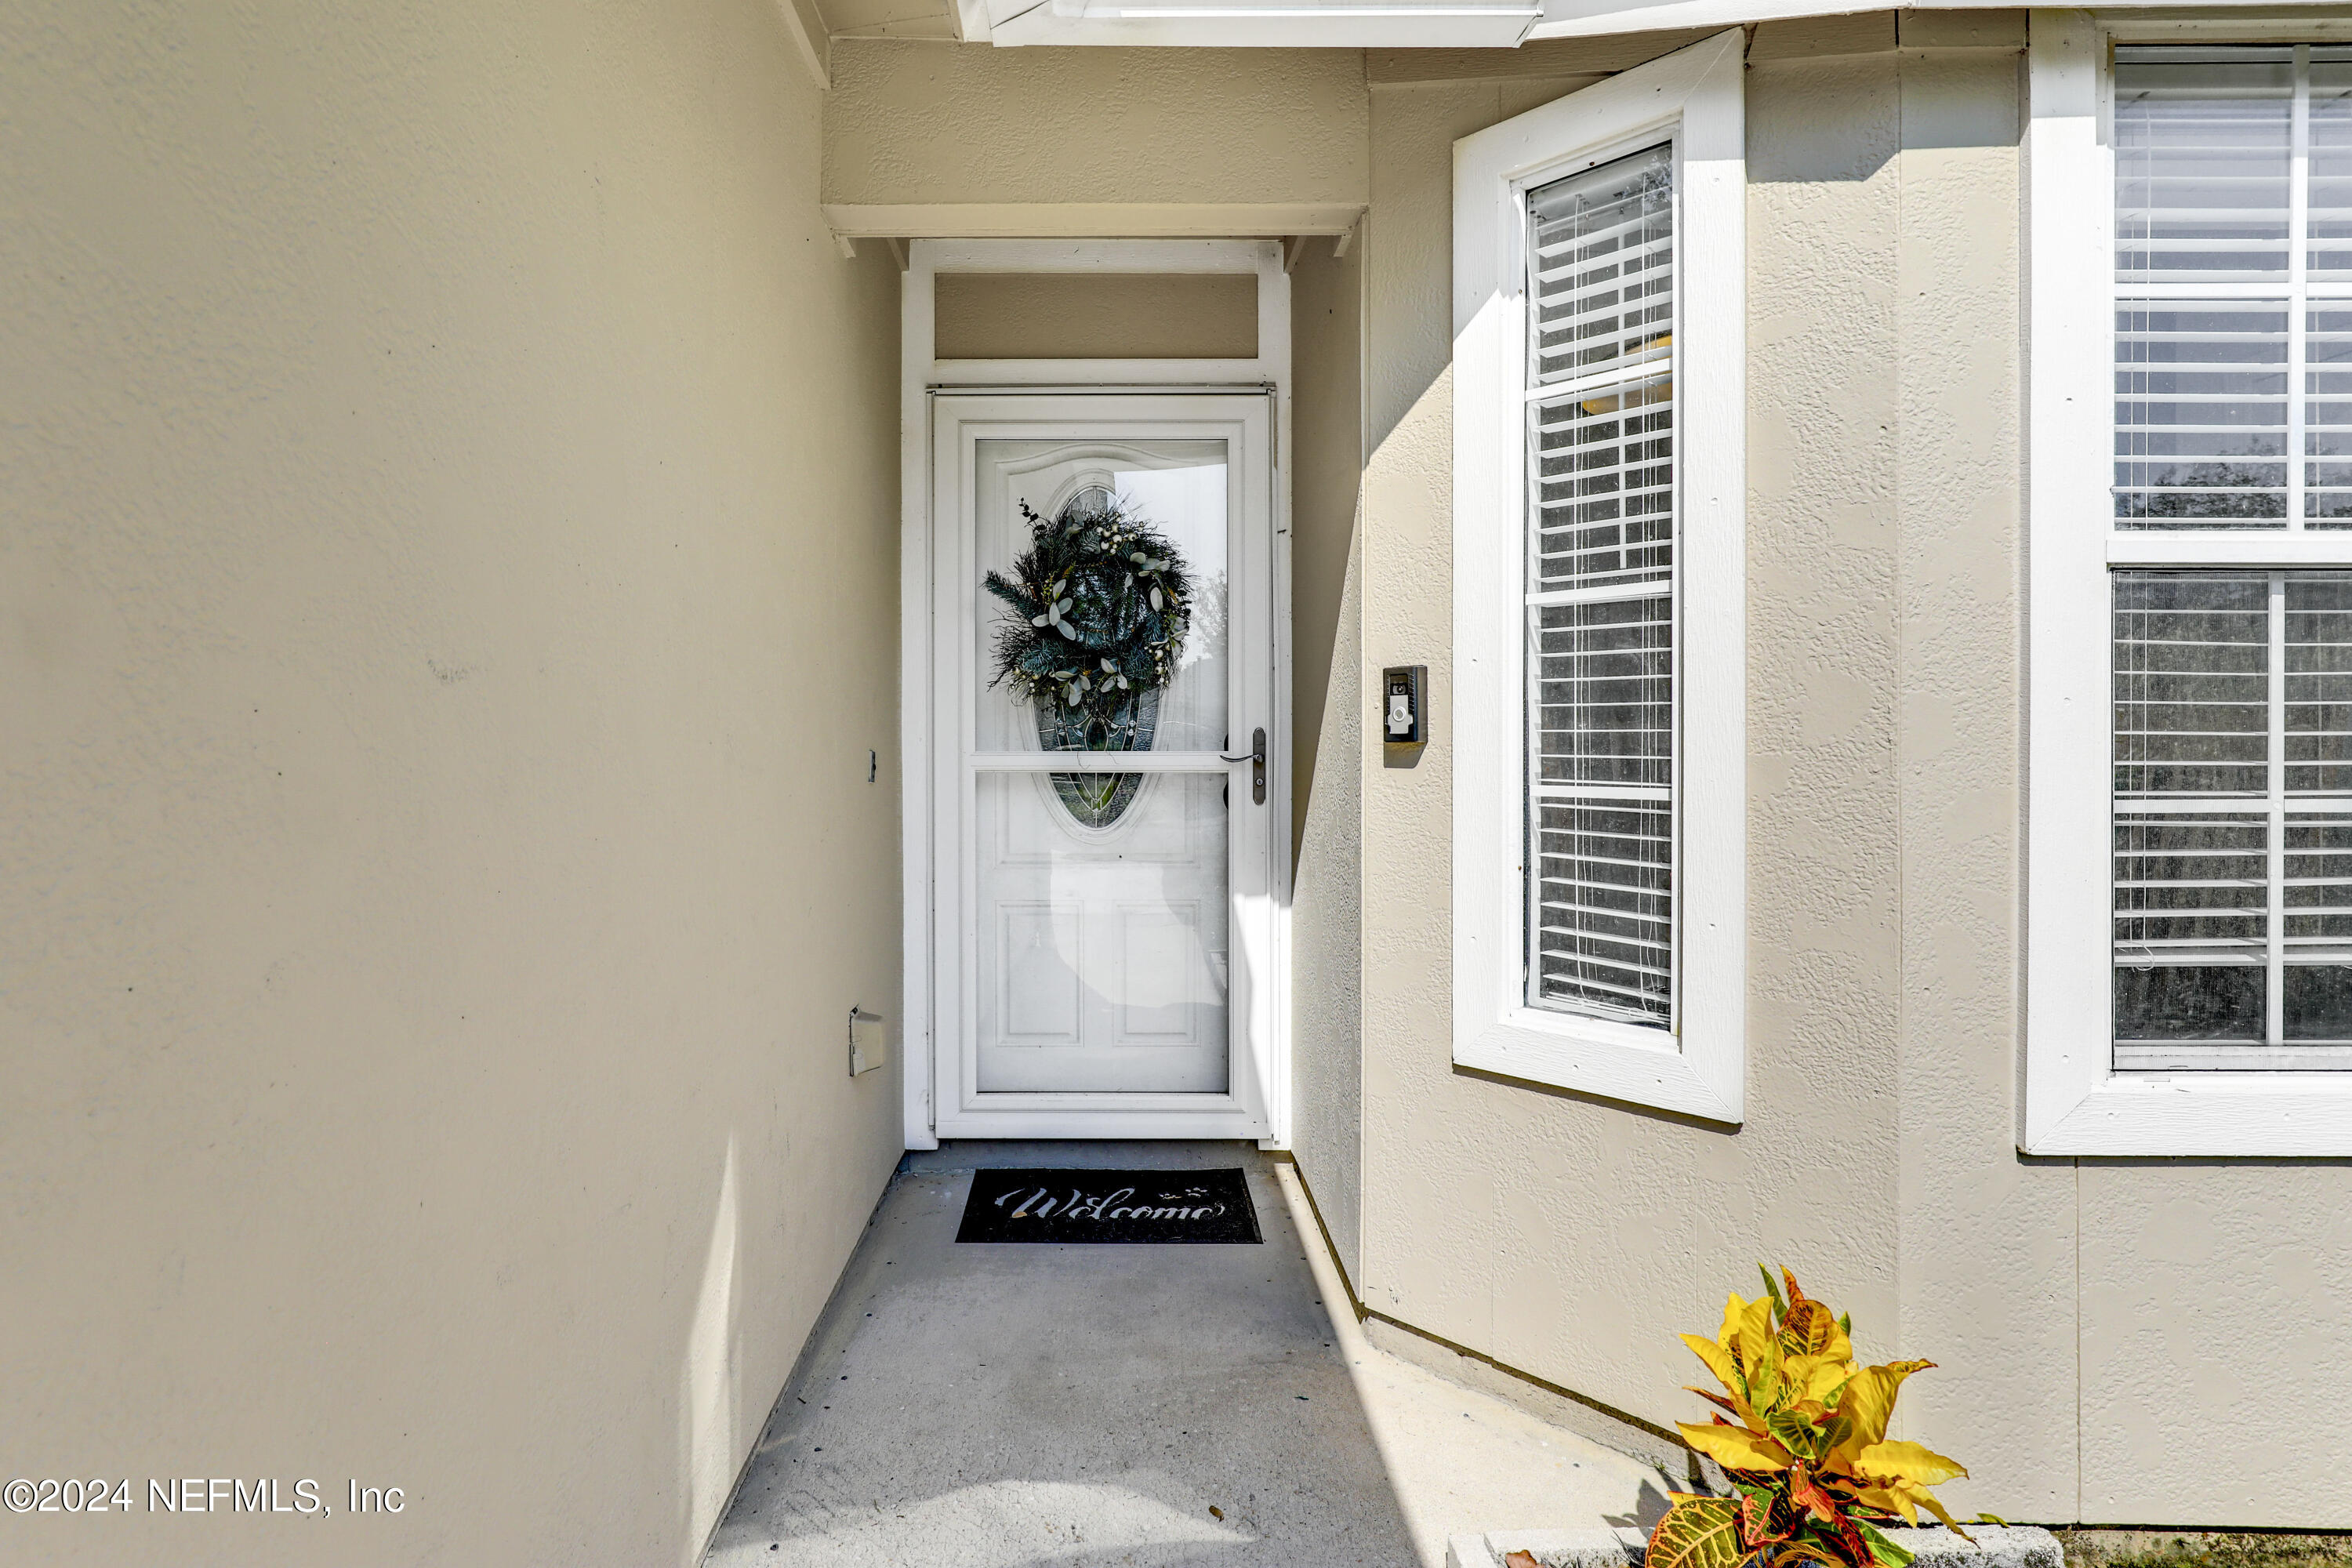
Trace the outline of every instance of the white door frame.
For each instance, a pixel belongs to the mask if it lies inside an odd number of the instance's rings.
[[[904,979],[902,994],[905,1137],[908,1149],[936,1148],[943,1124],[949,1136],[1256,1137],[1264,1148],[1287,1147],[1290,1129],[1289,1028],[1290,796],[1290,332],[1288,281],[1280,241],[913,240],[902,285],[901,771]],[[1273,674],[1268,742],[1266,957],[1258,1005],[1231,1014],[1234,1083],[1247,1071],[1263,1089],[1263,1106],[1240,1107],[1230,1096],[1129,1096],[1129,1108],[1079,1106],[1113,1097],[1064,1096],[1071,1110],[1001,1110],[979,1118],[957,1105],[940,1121],[944,1072],[938,915],[943,897],[961,901],[958,868],[938,865],[942,753],[958,748],[935,740],[932,689],[935,651],[933,404],[940,395],[990,392],[1006,396],[1110,391],[1189,395],[1216,394],[1265,396],[1272,400],[1271,562]],[[940,272],[1254,273],[1258,280],[1257,354],[1252,359],[950,361],[935,357],[934,278]]]

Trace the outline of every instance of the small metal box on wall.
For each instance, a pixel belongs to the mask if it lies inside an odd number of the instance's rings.
[[[1391,745],[1421,745],[1426,743],[1425,711],[1426,665],[1388,667],[1383,671],[1381,715],[1382,741]]]

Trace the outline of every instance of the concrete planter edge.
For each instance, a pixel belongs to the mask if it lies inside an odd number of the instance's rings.
[[[1527,1551],[1545,1568],[1642,1568],[1646,1533],[1636,1529],[1581,1529],[1500,1531],[1452,1537],[1448,1543],[1447,1568],[1501,1568],[1510,1552]],[[1916,1554],[1914,1568],[2064,1568],[2063,1551],[2053,1533],[2037,1526],[1969,1526],[1978,1543],[1974,1547],[1943,1529],[1892,1529],[1885,1533],[1898,1544]]]

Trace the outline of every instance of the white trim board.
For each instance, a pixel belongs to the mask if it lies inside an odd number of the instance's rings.
[[[831,37],[823,17],[813,0],[774,0],[797,55],[822,91],[832,89],[829,64]]]
[[[2113,1066],[2110,564],[2313,565],[2326,545],[2309,537],[2122,534],[2111,530],[2113,196],[2105,67],[2113,39],[2244,41],[2248,27],[2220,14],[2202,26],[2141,16],[2109,25],[2083,11],[2034,10],[2028,65],[2028,717],[2025,1058],[2017,1143],[2032,1155],[2323,1156],[2352,1154],[2352,1075],[2322,1073],[2117,1072]]]
[[[1826,6],[1814,0],[1547,0],[1538,5],[1505,0],[1349,0],[1326,5],[1311,0],[1057,0],[1050,6],[1024,0],[957,0],[963,40],[1011,47],[1045,44],[1118,47],[1415,48],[1507,48],[1536,39],[1610,37],[1670,30],[1736,26],[1868,10],[1862,5]],[[2274,0],[2157,0],[2126,15],[2147,17],[2263,9]],[[1971,0],[1919,0],[1906,10],[1967,11],[1982,9]]]
[[[1735,1124],[1744,1116],[1745,928],[1745,211],[1743,35],[1734,29],[1455,142],[1454,639],[1455,728],[1454,1058],[1460,1065]],[[1676,424],[1677,700],[1676,1025],[1674,1032],[1526,1006],[1524,647],[1526,548],[1524,216],[1528,187],[1652,143],[1671,132],[1676,147],[1676,317],[1674,326]]]
[[[990,15],[985,37],[1001,47],[1051,45],[1134,47],[1505,47],[1515,46],[1544,13],[1534,0],[1056,0],[1049,5],[1024,0],[988,0],[974,8]]]
[[[932,236],[924,251],[931,272],[971,273],[1228,274],[1257,272],[1264,256],[1263,241],[1243,238],[1135,238],[1117,240],[1074,240],[1050,237],[1001,238]],[[1265,369],[1263,353],[1251,363]]]
[[[1281,243],[1276,239],[924,238],[913,239],[902,279],[901,766],[905,1040],[904,1125],[908,1149],[937,1147],[936,1062],[940,1017],[933,950],[939,886],[934,864],[939,755],[933,738],[932,405],[940,395],[993,392],[1036,397],[1066,393],[1160,394],[1195,398],[1226,393],[1269,399],[1272,417],[1271,571],[1273,668],[1267,778],[1270,857],[1267,886],[1273,914],[1260,994],[1262,1107],[1242,1120],[1228,1107],[1224,1128],[1183,1097],[1118,1097],[1118,1135],[1136,1137],[1256,1136],[1265,1147],[1287,1147],[1291,1116],[1289,959],[1290,855],[1290,300]],[[950,361],[935,358],[935,279],[940,271],[1244,272],[1259,279],[1256,357],[1234,361]],[[992,1136],[1071,1136],[1076,1101],[1104,1097],[1067,1096],[1048,1103],[1018,1096],[989,1121]],[[1345,229],[1289,229],[1282,232],[1339,232],[1343,241],[1362,208],[1350,207]]]
[[[861,238],[1008,239],[1067,238],[1094,242],[1090,237],[1118,235],[1142,238],[1278,237],[1301,235],[1347,237],[1367,210],[1364,203],[1185,204],[824,204],[820,210],[839,241],[849,245]]]
[[[976,387],[1076,390],[1081,388],[1142,390],[1181,384],[1197,390],[1212,387],[1247,390],[1262,387],[1257,360],[1200,360],[1178,361],[1094,360],[953,360],[938,362],[937,389]]]
[[[902,923],[902,1110],[906,1146],[911,1150],[938,1147],[931,1108],[933,1040],[932,966],[929,961],[933,904],[930,709],[928,695],[931,665],[929,485],[930,428],[929,387],[936,361],[932,279],[923,244],[916,243],[901,279],[901,632],[900,715]]]

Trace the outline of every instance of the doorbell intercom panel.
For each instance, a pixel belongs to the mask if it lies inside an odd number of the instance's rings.
[[[1390,744],[1418,745],[1425,743],[1425,700],[1426,666],[1403,666],[1384,668],[1381,731],[1383,741]]]

